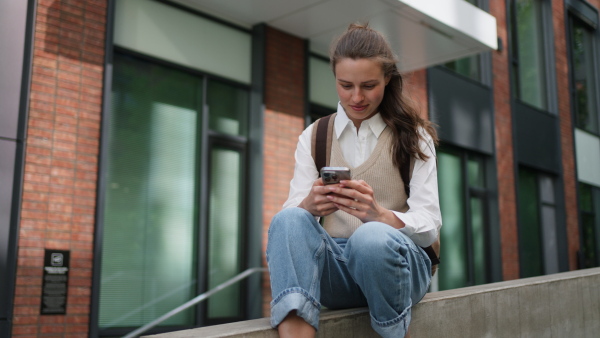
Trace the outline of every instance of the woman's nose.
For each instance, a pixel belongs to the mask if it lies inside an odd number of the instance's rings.
[[[364,97],[360,90],[355,90],[352,96],[352,99],[354,103],[358,103],[362,101],[363,101]]]

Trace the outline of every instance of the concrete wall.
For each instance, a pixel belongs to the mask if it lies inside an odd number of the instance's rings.
[[[489,284],[427,294],[425,298],[413,308],[413,320],[410,326],[411,338],[435,337],[596,337],[600,329],[600,268],[594,268],[550,275]],[[378,337],[370,327],[367,308],[323,312],[317,337]],[[268,318],[161,334],[151,336],[155,338],[216,337],[232,337],[263,338],[278,337],[276,331],[270,328]]]

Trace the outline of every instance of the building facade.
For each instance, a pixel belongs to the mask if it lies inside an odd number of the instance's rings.
[[[327,44],[351,22],[368,21],[386,34],[396,48],[406,77],[406,90],[423,115],[437,124],[441,142],[437,155],[440,199],[442,211],[442,262],[432,286],[433,291],[600,266],[600,0],[450,0],[426,2],[409,0],[275,2],[271,1],[123,0],[31,0],[0,2],[0,337],[120,337],[250,268],[266,266],[264,254],[269,221],[287,198],[298,134],[312,121],[335,110],[337,103],[334,80],[327,58]],[[153,333],[267,316],[270,298],[268,273],[256,274],[158,325]]]

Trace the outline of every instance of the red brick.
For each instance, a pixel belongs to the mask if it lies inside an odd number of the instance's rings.
[[[37,326],[31,325],[15,325],[12,331],[13,337],[15,337],[27,334],[32,334],[37,333]]]
[[[267,108],[287,114],[300,117],[304,116],[305,68],[304,70],[305,48],[305,44],[303,40],[271,28],[266,28],[266,46],[267,52],[265,58],[265,104]],[[289,81],[293,79],[296,81]]]
[[[62,325],[51,325],[45,324],[47,325],[41,325],[40,327],[40,331],[42,334],[55,333],[61,333],[65,331],[65,327]]]
[[[37,324],[39,317],[35,316],[15,316],[13,319],[13,324],[16,325],[22,325]]]
[[[89,322],[89,318],[86,316],[75,316],[71,315],[66,318],[66,322],[69,324],[88,324]]]
[[[43,324],[64,324],[66,321],[65,316],[61,315],[51,315],[47,316],[41,316],[39,321]]]

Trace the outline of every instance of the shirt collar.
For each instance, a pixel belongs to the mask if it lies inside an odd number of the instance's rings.
[[[339,138],[343,132],[352,122],[347,115],[341,104],[342,103],[338,103],[337,111],[337,115],[334,122],[334,127],[336,134],[337,138]],[[381,116],[380,113],[376,113],[376,114],[367,120],[364,120],[361,126],[365,125],[368,126],[375,136],[378,138],[386,127],[386,125]]]

